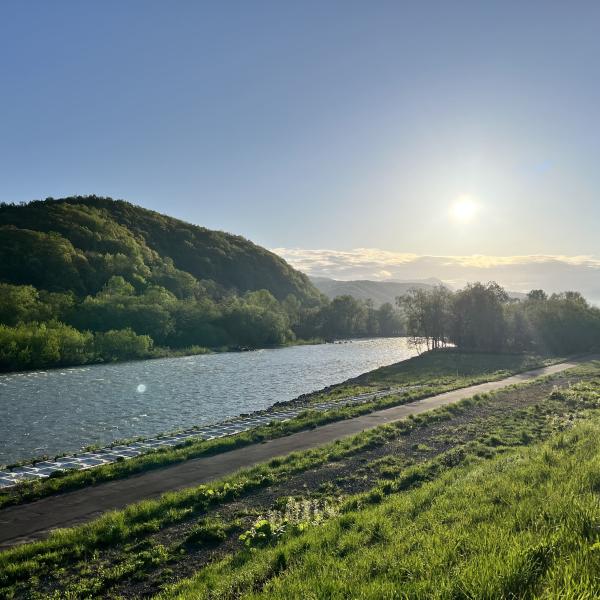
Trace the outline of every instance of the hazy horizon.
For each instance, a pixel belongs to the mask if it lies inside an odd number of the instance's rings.
[[[424,256],[396,253],[364,248],[347,251],[274,248],[273,251],[310,276],[321,276],[344,281],[357,279],[377,281],[410,281],[431,278],[439,279],[453,287],[460,288],[468,283],[478,281],[496,281],[510,291],[525,293],[533,289],[543,289],[550,293],[576,290],[582,292],[587,299],[595,304],[600,304],[600,260],[591,257],[529,256],[498,257],[477,255],[467,256]]]

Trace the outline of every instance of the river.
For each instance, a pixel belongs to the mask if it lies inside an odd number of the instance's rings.
[[[374,338],[348,341],[344,343],[298,346],[238,353],[225,353],[48,370],[0,375],[0,465],[35,457],[75,451],[92,444],[106,445],[118,439],[152,435],[196,425],[213,423],[244,413],[267,408],[276,402],[290,400],[298,396],[350,378],[375,368],[407,359],[415,354],[404,338]]]

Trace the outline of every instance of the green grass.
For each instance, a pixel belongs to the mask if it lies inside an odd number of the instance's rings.
[[[230,437],[209,441],[188,441],[184,446],[168,449],[162,449],[128,460],[81,471],[66,471],[50,478],[25,482],[13,488],[0,491],[0,508],[32,501],[55,494],[125,477],[148,470],[163,467],[194,458],[225,452],[269,439],[273,439],[328,423],[350,418],[376,410],[408,402],[439,393],[488,381],[495,380],[536,367],[559,362],[563,358],[521,354],[462,353],[454,350],[427,353],[418,357],[370,372],[356,379],[339,385],[325,393],[313,395],[311,401],[338,400],[363,391],[372,391],[393,386],[415,385],[422,386],[408,392],[352,407],[343,407],[325,412],[307,411],[295,419],[282,423],[276,423]]]
[[[358,382],[376,386],[395,385],[426,384],[434,380],[437,385],[450,384],[460,380],[467,385],[480,381],[481,376],[491,376],[496,379],[509,376],[514,373],[554,363],[565,358],[554,356],[543,356],[532,354],[466,352],[451,348],[426,353],[394,365],[383,367],[367,373],[357,378]]]
[[[407,486],[407,476],[346,503],[341,514],[316,527],[286,536],[277,545],[230,556],[200,571],[194,578],[177,585],[160,596],[164,599],[219,599],[360,598],[369,599],[398,598],[598,598],[600,594],[600,419],[597,412],[591,418],[553,436],[548,442],[500,453],[490,460],[470,457],[452,468],[440,470],[432,477],[430,463],[414,469],[412,485]],[[589,391],[598,402],[600,385]]]
[[[225,524],[220,520],[212,518],[213,519],[202,519],[199,523],[195,525],[186,537],[185,542],[189,544],[209,546],[217,544],[225,540],[229,532],[240,527],[235,523],[231,523]]]

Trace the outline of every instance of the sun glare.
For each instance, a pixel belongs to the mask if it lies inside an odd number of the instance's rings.
[[[451,215],[454,220],[461,223],[466,223],[472,221],[478,211],[478,205],[470,196],[460,196],[451,207]]]

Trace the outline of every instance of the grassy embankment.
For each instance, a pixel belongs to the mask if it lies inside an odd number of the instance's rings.
[[[272,547],[228,558],[204,569],[196,577],[166,592],[161,598],[267,598],[271,599],[352,597],[369,598],[540,598],[597,598],[600,594],[600,504],[600,421],[597,414],[590,419],[552,437],[548,442],[507,452],[489,461],[471,459],[466,465],[443,470],[432,480],[402,494],[409,478],[405,475],[341,506],[339,515],[298,535],[294,531]],[[412,473],[413,480],[428,474],[429,465]],[[592,393],[596,404],[599,396],[597,386]]]
[[[322,448],[277,459],[214,484],[167,495],[159,501],[146,501],[78,528],[56,532],[46,540],[0,554],[0,593],[8,597],[80,598],[146,595],[163,589],[164,598],[255,598],[391,597],[399,589],[409,597],[511,597],[545,592],[548,597],[596,597],[600,511],[598,504],[600,452],[600,363],[565,373],[466,401],[406,421],[382,427]]]
[[[447,351],[428,353],[415,358],[375,370],[334,387],[323,393],[316,393],[307,400],[307,410],[297,418],[284,422],[278,422],[230,437],[207,441],[189,441],[176,448],[153,451],[136,458],[82,471],[66,471],[46,479],[30,481],[0,492],[0,507],[31,501],[57,493],[82,488],[86,486],[121,478],[137,473],[204,456],[212,455],[266,440],[284,436],[331,422],[346,419],[379,409],[405,403],[439,393],[488,381],[500,379],[515,373],[559,361],[558,357],[545,357],[527,354],[496,354],[464,353],[447,349]],[[310,402],[341,399],[355,394],[399,386],[416,386],[413,390],[356,406],[322,412],[310,411]]]

